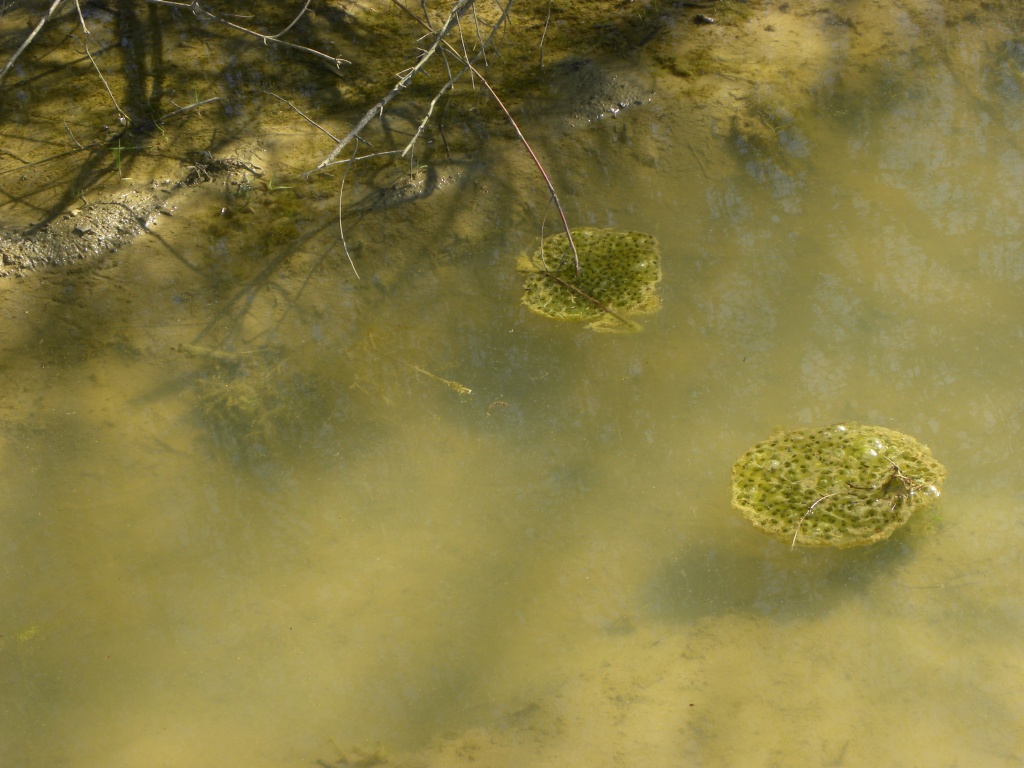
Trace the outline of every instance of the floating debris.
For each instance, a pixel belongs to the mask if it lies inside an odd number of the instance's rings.
[[[578,270],[567,236],[563,232],[544,238],[540,249],[531,257],[521,256],[517,267],[525,274],[523,303],[532,311],[553,319],[590,321],[591,329],[610,331],[636,331],[641,327],[623,315],[655,312],[661,304],[655,290],[662,275],[658,242],[651,234],[591,228],[571,229],[578,256]]]
[[[732,502],[755,526],[792,546],[800,545],[844,548],[868,544],[885,539],[906,522],[913,512],[925,509],[939,497],[947,470],[933,458],[929,449],[911,437],[889,429],[850,423],[781,432],[752,447],[734,465],[732,475]]]

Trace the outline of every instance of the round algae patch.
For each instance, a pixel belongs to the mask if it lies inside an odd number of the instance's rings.
[[[539,250],[531,257],[519,257],[518,269],[525,273],[523,303],[532,311],[554,319],[592,321],[591,327],[598,330],[635,330],[639,327],[624,318],[625,314],[654,312],[660,305],[655,289],[662,276],[658,243],[654,236],[642,233],[592,228],[571,229],[578,256],[579,268],[578,273],[569,240],[563,232],[544,238]]]
[[[750,448],[732,467],[732,503],[758,528],[787,543],[842,548],[863,545],[886,539],[916,511],[922,510],[938,499],[946,472],[927,447],[907,435],[888,429],[849,422],[827,427],[780,432]]]

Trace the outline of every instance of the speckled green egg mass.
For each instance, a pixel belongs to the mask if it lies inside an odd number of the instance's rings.
[[[849,422],[822,428],[811,428],[780,432],[750,448],[732,467],[732,502],[756,527],[792,545],[843,547],[865,545],[887,538],[916,512],[928,507],[939,497],[946,472],[927,447],[907,435],[888,429]]]
[[[564,231],[544,238],[540,248],[534,255],[520,257],[518,267],[525,274],[523,303],[531,310],[544,316],[562,320],[586,320],[596,330],[635,330],[639,327],[622,315],[654,312],[660,305],[655,289],[662,276],[658,243],[654,236],[641,233],[591,228],[571,229],[578,256],[580,270],[577,274],[571,247]]]

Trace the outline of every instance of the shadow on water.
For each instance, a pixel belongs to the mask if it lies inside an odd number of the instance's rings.
[[[676,718],[665,730],[727,753],[737,729],[764,756],[763,733],[795,722],[826,741],[834,735],[796,708],[779,714],[775,701],[820,703],[811,696],[850,697],[843,728],[874,726],[875,702],[892,694],[865,677],[823,688],[794,658],[794,676],[763,684],[764,711],[731,656],[713,658],[719,645],[748,650],[749,633],[774,634],[772,651],[834,635],[830,614],[876,598],[881,585],[924,560],[910,530],[864,550],[796,550],[726,521],[718,502],[695,501],[691,518],[680,517],[669,488],[683,464],[693,472],[695,499],[718,498],[716,434],[736,424],[836,411],[847,399],[871,413],[884,412],[906,358],[881,371],[888,385],[837,376],[835,390],[812,390],[798,380],[810,315],[797,313],[784,333],[749,312],[761,300],[772,314],[815,292],[774,282],[831,268],[841,289],[874,299],[828,260],[825,232],[789,267],[783,226],[744,246],[741,222],[710,222],[729,235],[712,243],[723,280],[751,273],[751,291],[719,290],[726,302],[715,337],[714,300],[684,283],[693,232],[675,232],[665,274],[677,295],[638,337],[610,339],[549,327],[513,308],[518,290],[508,251],[532,225],[522,192],[537,181],[452,160],[454,181],[406,207],[367,210],[352,226],[364,281],[355,283],[334,239],[333,195],[311,216],[322,189],[261,195],[220,217],[207,210],[166,240],[154,238],[158,259],[123,255],[120,288],[98,271],[52,277],[26,299],[28,331],[5,347],[4,371],[16,371],[19,408],[0,422],[7,455],[4,594],[11,599],[3,669],[13,701],[3,756],[42,755],[87,766],[145,754],[178,766],[199,754],[287,752],[267,765],[308,763],[333,738],[426,742],[448,729],[496,721],[469,711],[483,701],[517,714],[495,720],[508,731],[516,730],[521,679],[547,677],[552,658],[595,680],[616,665],[653,680],[662,669],[642,666],[652,646],[585,657],[588,642],[629,639],[595,627],[634,608],[646,618],[635,638],[669,627],[662,649],[686,641],[693,624],[732,615],[751,620],[739,631],[726,621],[687,664],[686,694],[707,683],[701,706],[679,712],[676,690],[643,713]],[[904,660],[878,654],[877,678],[946,686],[959,702],[988,648],[948,648],[928,634],[979,614],[1006,639],[1020,622],[1012,594],[975,610],[972,593],[902,591],[888,621],[827,649],[826,675],[865,641],[889,649],[892,632],[906,631]],[[756,128],[722,137],[748,175],[794,200],[809,189],[799,166],[816,137],[767,103]],[[638,133],[623,115],[596,137],[538,126],[537,146],[592,145],[599,167],[565,151],[557,165],[580,167],[578,207],[637,226],[662,226],[643,196],[618,204],[594,182]],[[569,695],[541,714],[551,731],[592,724],[562,740],[569,761],[531,746],[526,762],[536,765],[582,765],[593,740],[594,697]],[[603,755],[651,741],[650,717],[618,728],[650,690],[637,685],[638,696],[616,699]],[[730,333],[792,360],[765,359],[744,390],[728,367],[742,356]],[[129,84],[133,108],[170,92],[166,72],[138,70]],[[1019,404],[1017,368],[1005,365],[1002,379],[986,371],[977,389]],[[985,441],[994,466],[1007,445],[970,424],[940,433],[948,442]],[[1004,329],[1019,296],[986,296],[985,329]],[[909,730],[928,718],[899,716],[929,704],[919,693],[880,715]],[[663,161],[652,153],[642,188],[674,198]],[[726,195],[732,181],[694,173],[698,195]],[[1011,91],[1024,57],[1010,47],[998,72]],[[939,342],[920,368],[931,371],[955,324],[937,316]],[[825,306],[821,343],[831,350],[843,319]],[[868,80],[882,112],[899,96],[887,80]],[[824,108],[839,114],[857,106],[819,93]],[[858,630],[870,611],[851,610],[843,628]],[[920,422],[916,389],[899,405]],[[469,749],[458,763],[501,764]],[[994,494],[1019,475],[1008,468],[992,482]],[[1011,722],[1013,692],[1007,688],[999,722]],[[900,342],[880,338],[873,345],[898,354]],[[472,399],[450,390],[457,380],[474,388]],[[775,262],[755,259],[756,248],[782,254]],[[727,687],[737,687],[735,709],[721,702]],[[657,461],[671,444],[682,458]],[[126,48],[142,68],[149,53]],[[582,58],[563,77],[591,68]],[[666,671],[684,664],[674,649]],[[911,311],[893,301],[896,320]],[[954,720],[952,707],[932,720]]]
[[[867,547],[838,550],[791,549],[782,542],[767,542],[756,548],[725,548],[720,545],[697,543],[682,549],[663,565],[647,587],[647,598],[651,613],[661,619],[690,623],[705,617],[735,613],[773,617],[785,620],[823,616],[848,600],[856,600],[870,590],[874,582],[888,578],[913,558],[914,548],[906,535],[898,533],[889,540]]]

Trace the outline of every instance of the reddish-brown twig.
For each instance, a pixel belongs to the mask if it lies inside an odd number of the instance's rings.
[[[477,76],[501,108],[536,165],[543,177],[558,211],[570,246],[573,254],[574,268],[577,274],[580,268],[578,251],[570,231],[569,224],[552,183],[546,171],[509,111],[489,83],[477,69],[468,61],[463,58],[463,62]]]

